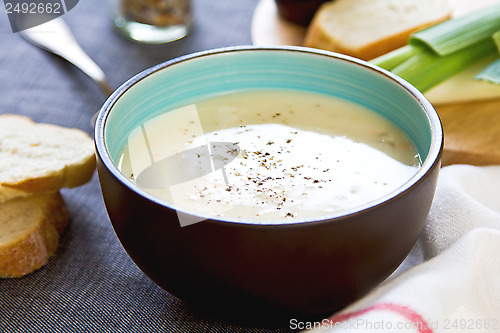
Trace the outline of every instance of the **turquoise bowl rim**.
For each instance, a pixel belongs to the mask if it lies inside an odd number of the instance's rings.
[[[186,62],[216,55],[244,52],[289,52],[313,55],[330,58],[336,61],[348,63],[362,70],[368,71],[388,80],[402,92],[407,94],[412,102],[418,104],[429,125],[430,140],[426,157],[416,174],[394,191],[378,199],[356,208],[325,216],[321,216],[316,219],[305,219],[291,222],[287,220],[281,221],[259,222],[259,225],[285,225],[318,222],[354,215],[374,208],[403,194],[422,180],[436,164],[440,162],[444,142],[442,125],[438,115],[434,108],[424,95],[408,82],[386,70],[359,59],[337,53],[304,47],[294,46],[282,46],[272,47],[250,46],[243,45],[202,51],[178,57],[144,70],[131,78],[114,91],[101,108],[96,119],[94,136],[96,151],[105,167],[122,183],[131,190],[158,204],[174,210],[182,211],[141,189],[126,178],[119,170],[113,161],[112,155],[108,149],[106,135],[106,125],[113,108],[128,91],[139,83],[164,70]],[[222,219],[212,217],[207,219],[214,222],[256,225],[256,222],[227,218]]]

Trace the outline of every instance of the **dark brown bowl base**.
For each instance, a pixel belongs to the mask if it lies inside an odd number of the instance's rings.
[[[425,224],[434,194],[440,165],[438,159],[428,172],[412,187],[380,205],[367,210],[331,220],[296,224],[276,225],[250,225],[208,220],[181,228],[175,211],[142,196],[125,185],[104,165],[98,154],[98,167],[102,191],[110,219],[123,246],[141,270],[160,286],[172,294],[198,308],[231,320],[268,323],[287,322],[294,318],[320,318],[360,298],[382,282],[400,265],[412,248]]]

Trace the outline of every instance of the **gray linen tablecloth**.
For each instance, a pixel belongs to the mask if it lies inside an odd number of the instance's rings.
[[[258,332],[285,332],[289,329],[268,329],[238,326],[194,313],[182,302],[158,287],[138,269],[125,252],[113,230],[104,206],[96,173],[91,182],[81,187],[61,191],[70,212],[71,224],[61,242],[56,254],[44,268],[23,278],[0,280],[0,332]],[[108,2],[100,0],[81,0],[78,5],[64,16],[82,47],[106,72],[112,85],[117,87],[132,76],[149,67],[181,55],[203,50],[234,45],[250,44],[251,17],[258,0],[194,0],[195,29],[186,39],[164,45],[140,45],[121,38],[113,29],[110,22]],[[26,115],[37,121],[79,128],[93,135],[89,121],[104,101],[104,97],[90,79],[66,62],[27,43],[17,34],[12,33],[4,6],[0,4],[0,113],[12,113]]]

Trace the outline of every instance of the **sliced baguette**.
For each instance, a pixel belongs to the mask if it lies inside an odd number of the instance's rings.
[[[408,41],[410,34],[418,30],[450,18],[452,9],[447,0],[336,0],[325,3],[319,8],[307,30],[304,42],[305,46],[333,51],[353,56],[365,60],[369,60],[405,45]]]
[[[56,192],[29,196],[24,198],[16,198],[0,204],[0,278],[10,278],[21,277],[42,267],[55,252],[59,243],[59,239],[69,222],[66,206],[60,194]]]
[[[36,193],[55,192],[64,187],[73,187],[81,185],[89,181],[93,174],[96,165],[93,140],[84,132],[80,130],[60,127],[55,125],[34,123],[30,118],[17,115],[4,114],[0,116],[0,203],[15,197],[21,197]]]

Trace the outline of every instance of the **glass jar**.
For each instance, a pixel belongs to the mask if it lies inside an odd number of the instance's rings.
[[[124,35],[128,38],[143,43],[167,43],[182,38],[188,34],[192,25],[192,12],[190,0],[113,0],[113,19],[115,27]]]

